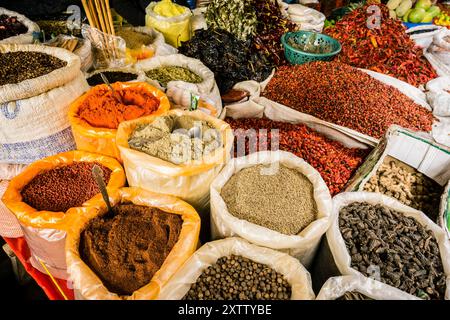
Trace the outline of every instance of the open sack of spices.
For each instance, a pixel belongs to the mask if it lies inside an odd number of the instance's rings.
[[[27,164],[47,156],[74,149],[75,144],[67,116],[70,104],[87,90],[88,86],[83,74],[80,70],[80,58],[64,49],[33,45],[0,45],[0,101],[1,107],[0,118],[0,163]]]
[[[104,69],[96,70],[86,75],[86,79],[88,83],[91,87],[95,87],[97,85],[105,84],[101,76],[102,72],[104,75],[110,83],[121,82],[145,82],[146,78],[145,79],[145,74],[141,71],[136,70],[129,68],[118,68],[116,69]]]
[[[190,40],[192,29],[192,24],[191,20],[192,14],[191,10],[187,7],[182,6],[175,3],[170,0],[163,0],[156,2],[151,2],[146,9],[146,26],[151,27],[155,29],[163,34],[167,43],[176,48],[184,41]]]
[[[159,116],[151,116],[122,123],[119,127],[116,140],[127,174],[128,182],[130,186],[143,188],[157,193],[173,195],[180,198],[194,206],[199,212],[209,204],[209,188],[211,183],[229,159],[233,143],[233,135],[228,124],[223,121],[199,111],[192,111],[172,110]]]
[[[163,35],[159,32],[152,28],[146,27],[124,27],[117,30],[116,35],[125,40],[126,44],[126,52],[130,61],[134,63],[138,61],[151,58],[155,56],[175,54],[177,53],[177,49],[166,43]]]
[[[11,180],[6,191],[3,196],[2,201],[6,206],[18,219],[31,252],[31,264],[40,271],[47,275],[46,268],[55,278],[67,279],[64,245],[65,247],[66,230],[71,226],[74,215],[73,209],[82,206],[100,192],[92,174],[92,168],[96,163],[102,170],[103,176],[108,188],[114,189],[125,185],[125,173],[117,160],[96,154],[79,151],[71,151],[42,159],[30,165],[20,174]]]
[[[346,133],[338,131],[328,123],[273,102],[264,98],[260,98],[243,108],[237,105],[227,105],[222,115],[227,123],[229,123],[234,132],[235,137],[234,156],[244,156],[257,151],[278,150],[290,152],[303,159],[317,170],[325,182],[332,196],[342,191],[346,184],[362,163],[371,150],[371,144],[360,142],[358,138]]]
[[[282,251],[298,259],[307,267],[311,264],[322,236],[329,226],[331,219],[331,199],[329,190],[318,172],[302,159],[290,153],[282,151],[265,151],[252,154],[248,156],[232,159],[224,168],[216,178],[211,185],[211,231],[213,239],[238,236],[258,245]]]
[[[222,103],[219,91],[213,73],[201,61],[178,54],[162,56],[140,62],[135,65],[135,69],[144,71],[147,77],[155,86],[159,86],[166,89],[166,93],[170,100],[177,106],[186,109],[191,108],[193,98],[201,99],[212,105],[216,109],[207,111],[208,114],[218,117],[222,110]]]
[[[0,7],[0,44],[29,44],[33,43],[33,33],[40,30],[38,25],[30,20],[26,17],[16,12],[8,10],[4,8]]]
[[[322,287],[315,300],[420,300],[420,298],[413,296],[399,290],[383,290],[386,288],[379,283],[379,282],[369,278],[354,276],[341,276],[337,277],[333,277],[328,279]]]
[[[158,297],[159,300],[274,300],[311,300],[315,298],[309,273],[303,265],[296,259],[284,253],[254,245],[240,238],[228,238],[207,243],[194,253],[169,281],[164,285]]]
[[[165,94],[158,89],[146,83],[141,82],[129,83],[122,83],[113,83],[114,92],[105,84],[96,86],[79,98],[70,106],[69,115],[69,119],[74,137],[77,145],[77,149],[107,155],[120,159],[119,152],[116,145],[116,135],[118,126],[121,122],[138,118],[154,114],[160,114],[170,110],[170,103]]]
[[[337,194],[333,199],[333,220],[331,226],[326,235],[327,242],[334,261],[317,261],[324,266],[331,266],[334,262],[341,275],[353,275],[359,277],[370,277],[376,280],[387,294],[396,294],[400,291],[424,299],[441,300],[450,298],[450,243],[444,230],[434,223],[421,212],[404,205],[392,198],[377,193],[359,192]]]
[[[431,131],[434,118],[423,93],[409,85],[391,77],[357,69],[338,62],[325,62],[319,61],[301,65],[280,67],[262,92],[263,97],[289,107],[301,113],[305,113],[331,123],[339,130],[348,132],[365,140],[377,143],[391,125],[396,124],[415,131]]]
[[[428,138],[397,126],[392,126],[380,143],[373,151],[364,164],[360,167],[346,187],[346,191],[360,191],[377,192],[396,199],[408,206],[421,211],[434,222],[442,221],[443,217],[448,215],[449,210],[444,201],[447,195],[444,189],[450,180],[450,148],[442,145]]]
[[[200,226],[200,219],[193,207],[183,201],[171,196],[157,194],[137,188],[123,188],[110,191],[109,195],[113,211],[109,213],[106,204],[99,196],[88,203],[86,208],[78,209],[78,215],[68,230],[66,249],[67,266],[77,299],[100,300],[144,300],[155,299],[164,285],[192,254],[197,249]]]

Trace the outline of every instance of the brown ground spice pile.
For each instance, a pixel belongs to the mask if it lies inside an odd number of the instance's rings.
[[[36,209],[41,211],[65,212],[70,208],[80,206],[100,192],[96,183],[92,176],[92,167],[96,164],[102,169],[104,181],[108,184],[111,174],[110,169],[96,162],[75,162],[75,163],[47,171],[36,176],[24,187],[21,193],[24,202]]]
[[[96,218],[90,221],[86,228],[81,234],[79,250],[82,260],[96,273],[110,291],[122,295],[129,295],[149,283],[154,275],[159,269],[177,241],[182,227],[182,221],[181,216],[164,212],[159,209],[131,204],[123,204],[114,207],[114,215],[107,214]]]

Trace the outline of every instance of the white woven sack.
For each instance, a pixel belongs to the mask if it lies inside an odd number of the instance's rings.
[[[33,32],[39,32],[40,30],[39,26],[35,23],[30,20],[25,16],[13,11],[8,10],[4,8],[0,7],[0,15],[4,14],[10,16],[14,16],[18,18],[16,19],[23,24],[29,29],[26,33],[0,40],[0,44],[31,44],[33,41]]]
[[[25,164],[14,164],[0,163],[0,181],[3,180],[9,180],[13,179],[16,175],[20,174],[26,166]]]
[[[65,244],[66,232],[61,230],[34,228],[20,224],[22,228],[25,239],[30,250],[31,257],[30,258],[30,262],[34,268],[45,274],[48,274],[43,265],[43,263],[53,277],[66,280],[68,277],[65,256]]]
[[[229,238],[207,243],[194,253],[161,290],[157,300],[181,300],[205,269],[215,263],[219,258],[234,255],[245,257],[259,263],[267,265],[285,277],[292,289],[291,300],[313,300],[315,296],[312,289],[312,282],[309,272],[297,260],[286,254],[266,248],[259,247],[239,238]]]
[[[342,276],[340,277],[333,277],[328,279],[322,287],[316,299],[317,300],[335,300],[343,296],[347,292],[358,292],[374,300],[420,300],[420,298],[413,296],[395,288],[387,291],[379,284],[381,283],[370,278],[366,278],[351,276]]]
[[[8,84],[0,87],[0,163],[21,164],[27,164],[47,156],[74,149],[75,145],[67,115],[68,109],[71,103],[89,88],[83,74],[80,70],[80,58],[64,49],[44,46],[24,45],[0,45],[0,52],[21,51],[34,51],[43,52],[57,57],[67,62],[67,66],[40,77],[23,81],[17,84]]]
[[[9,181],[0,181],[0,236],[5,237],[11,238],[15,238],[22,237],[23,233],[18,220],[14,214],[6,207],[1,199],[8,186]]]
[[[144,72],[152,69],[167,66],[180,66],[188,69],[200,76],[203,80],[203,82],[193,85],[197,88],[197,92],[193,92],[193,94],[197,94],[203,99],[211,102],[217,111],[217,115],[220,115],[222,108],[222,103],[221,96],[214,77],[214,73],[199,60],[192,58],[190,58],[180,54],[172,54],[174,55],[159,56],[141,61],[135,64],[135,68]],[[171,90],[171,88],[178,89],[187,88],[191,91],[191,84],[181,81],[172,81],[167,84],[167,94],[170,100],[175,99],[177,104],[183,102],[179,99],[177,99],[178,94],[178,90]],[[186,105],[182,105],[182,107],[190,107],[187,103]]]
[[[352,275],[358,277],[365,277],[363,274],[351,267],[351,258],[348,252],[343,238],[340,232],[339,225],[339,212],[341,208],[355,202],[365,202],[374,205],[379,204],[395,210],[409,217],[413,218],[428,229],[432,231],[437,241],[440,251],[441,258],[446,276],[446,288],[445,299],[450,299],[450,244],[445,231],[433,222],[422,212],[409,207],[390,197],[378,193],[360,192],[349,192],[339,194],[333,198],[333,202],[332,223],[326,235],[327,241],[337,267],[342,275]],[[377,281],[387,295],[394,294],[394,287]]]
[[[211,227],[212,239],[217,239],[237,236],[257,245],[282,251],[300,260],[301,263],[307,267],[311,264],[321,239],[330,225],[331,219],[331,209],[332,205],[330,193],[320,174],[311,166],[302,159],[289,152],[281,151],[264,151],[254,153],[248,156],[232,159],[222,170],[212,183],[210,196],[211,214]],[[229,212],[226,204],[220,194],[222,189],[232,176],[243,169],[260,164],[272,164],[279,163],[303,173],[314,186],[314,197],[317,207],[317,218],[297,235],[286,235],[259,225],[254,224],[236,217]]]

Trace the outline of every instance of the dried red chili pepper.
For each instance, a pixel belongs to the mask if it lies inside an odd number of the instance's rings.
[[[246,130],[253,129],[256,131],[256,136],[254,141],[255,145],[250,146],[250,139],[247,139],[245,145],[245,155],[251,153],[251,151],[268,150],[272,149],[272,139],[274,139],[272,129],[278,129],[279,150],[291,152],[302,158],[317,170],[320,174],[329,188],[331,196],[341,192],[345,185],[370,151],[369,149],[347,148],[340,143],[327,138],[308,127],[302,124],[293,124],[273,121],[265,118],[237,119],[227,118],[226,120],[234,130],[235,140],[235,157],[238,150],[236,143],[240,138],[242,139],[249,136]],[[267,131],[260,131],[260,129],[266,129]]]
[[[435,71],[423,55],[422,49],[416,46],[413,40],[406,34],[405,28],[399,19],[390,19],[388,9],[385,5],[379,4],[382,14],[380,28],[369,29],[367,23],[369,16],[367,12],[368,5],[355,10],[345,16],[333,26],[328,27],[324,29],[324,33],[328,34],[341,42],[342,50],[336,60],[356,67],[368,69],[390,75],[403,81],[407,82],[416,87],[438,76]]]
[[[284,66],[279,68],[265,89],[263,95],[267,98],[302,112],[335,124],[350,128],[375,138],[381,138],[391,124],[396,124],[412,130],[430,131],[434,117],[430,111],[419,105],[395,88],[387,85],[373,78],[364,72],[339,62],[323,62],[319,61],[296,66]]]

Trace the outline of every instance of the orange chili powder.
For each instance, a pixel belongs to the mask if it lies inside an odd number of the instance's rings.
[[[116,99],[108,88],[97,88],[93,93],[89,95],[81,105],[78,113],[80,117],[94,127],[114,129],[117,129],[120,123],[124,121],[131,120],[141,117],[150,115],[158,109],[160,102],[153,94],[144,91],[138,88],[128,87],[130,88],[118,88],[114,86],[116,90],[116,94],[120,95],[123,104]]]

